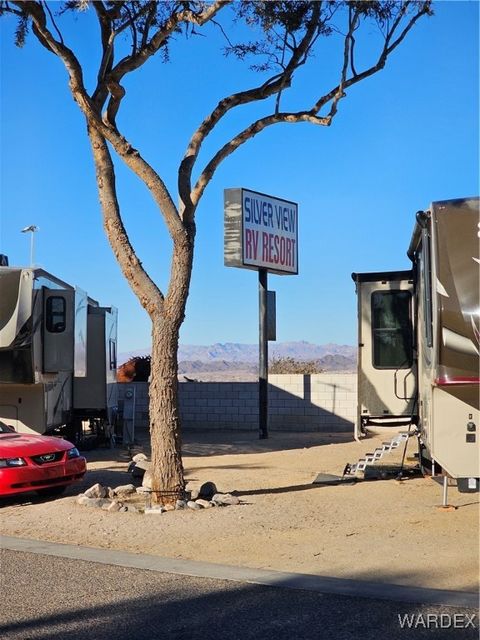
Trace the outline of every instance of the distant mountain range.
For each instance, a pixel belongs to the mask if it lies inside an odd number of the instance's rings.
[[[233,369],[240,369],[253,372],[257,371],[258,361],[258,344],[224,343],[216,343],[212,345],[181,345],[178,352],[179,368],[179,373],[186,373],[200,371],[229,371]],[[356,367],[356,347],[331,343],[319,345],[303,341],[297,342],[269,343],[269,358],[290,357],[299,360],[315,360],[325,371],[354,371]],[[119,354],[119,364],[123,363],[133,356],[150,355],[150,349],[142,349]]]

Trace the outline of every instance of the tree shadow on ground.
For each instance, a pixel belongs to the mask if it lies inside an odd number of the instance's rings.
[[[3,595],[4,621],[0,628],[1,635],[12,640],[38,639],[49,640],[180,640],[308,640],[366,640],[381,638],[422,640],[431,638],[440,631],[417,624],[413,629],[402,628],[399,620],[427,620],[428,614],[438,621],[441,613],[452,619],[455,613],[464,625],[476,612],[463,606],[447,607],[411,603],[422,596],[413,588],[408,599],[409,589],[389,589],[389,583],[415,584],[417,577],[407,569],[400,575],[376,574],[376,584],[356,582],[365,578],[351,570],[351,579],[323,578],[326,588],[304,587],[310,577],[313,585],[317,577],[279,574],[274,586],[187,576],[15,552],[7,552],[10,561],[2,564],[7,584],[15,584],[16,567],[32,567],[31,577]],[[441,630],[442,639],[478,640],[478,619],[476,615],[473,628],[448,627]],[[46,594],[52,589],[54,599],[38,597],[40,587]],[[377,583],[385,583],[384,594]]]

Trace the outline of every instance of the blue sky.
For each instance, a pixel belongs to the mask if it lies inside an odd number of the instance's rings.
[[[277,341],[356,343],[356,301],[351,272],[409,268],[406,252],[417,211],[432,201],[479,194],[478,102],[479,6],[478,2],[435,2],[435,17],[422,19],[390,60],[384,71],[349,90],[330,129],[305,124],[272,126],[227,159],[209,185],[197,213],[197,241],[193,280],[180,342],[187,344],[209,344],[215,342],[255,342],[258,338],[258,293],[256,272],[223,267],[223,189],[240,186],[299,202],[299,276],[269,276],[269,287],[277,292]],[[11,265],[29,265],[29,238],[19,230],[32,223],[41,227],[36,236],[36,261],[42,268],[83,289],[103,304],[119,307],[119,351],[147,348],[150,342],[150,321],[124,280],[103,232],[91,156],[81,113],[70,97],[62,63],[30,38],[23,50],[13,46],[13,21],[2,19],[1,28],[1,86],[0,251],[9,255]],[[175,41],[169,65],[156,60],[126,82],[127,96],[119,121],[132,141],[163,176],[175,195],[176,169],[192,132],[221,97],[260,80],[238,62],[222,57],[220,35]],[[168,282],[170,243],[158,212],[141,184],[118,163],[117,172],[123,217],[140,258],[161,287]],[[299,74],[290,106],[300,106],[332,84],[340,55],[334,39],[323,43],[311,65]],[[95,26],[88,15],[66,23],[66,41],[79,52],[90,79],[97,52]],[[204,161],[249,119],[265,113],[261,107],[249,107],[230,117],[201,153]],[[376,44],[373,27],[368,52]]]

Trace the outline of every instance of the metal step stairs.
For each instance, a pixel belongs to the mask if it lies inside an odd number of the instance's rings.
[[[372,465],[394,450],[400,447],[401,444],[406,442],[409,438],[415,434],[414,430],[410,431],[402,431],[397,434],[389,442],[384,442],[371,453],[366,453],[364,457],[359,459],[356,463],[351,464],[347,463],[343,472],[343,476],[354,475],[358,472],[364,472],[367,466]]]

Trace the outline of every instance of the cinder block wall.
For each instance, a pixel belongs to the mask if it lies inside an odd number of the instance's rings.
[[[357,376],[353,373],[345,374],[324,374],[310,375],[269,375],[269,428],[273,430],[304,431],[351,431],[356,419]],[[258,384],[254,382],[227,382],[209,383],[179,382],[180,407],[183,427],[190,429],[249,429],[256,430],[258,426]],[[148,428],[148,383],[134,383],[132,384],[119,384],[119,403],[120,415],[123,409],[123,400],[126,387],[135,388],[135,424],[137,428]]]
[[[269,375],[269,425],[270,429],[309,431],[351,431],[356,420],[357,402],[357,375],[353,373],[347,374],[325,374],[310,375]]]

